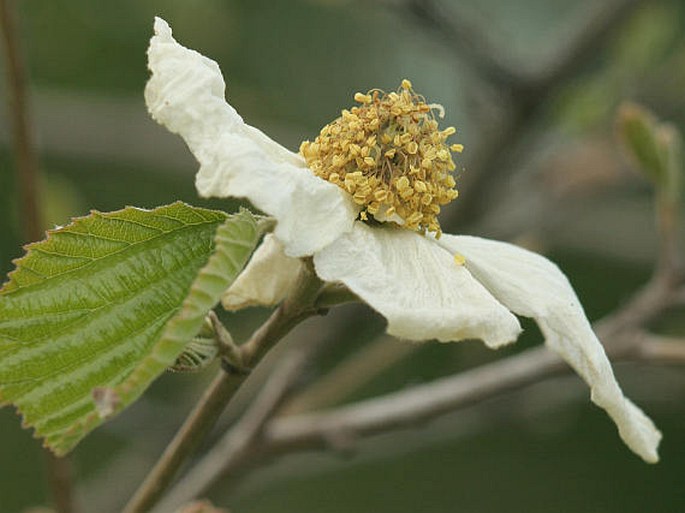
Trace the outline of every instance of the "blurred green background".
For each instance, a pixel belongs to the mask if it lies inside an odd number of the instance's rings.
[[[46,229],[92,209],[113,210],[129,205],[150,207],[177,200],[232,210],[236,203],[198,200],[192,184],[197,165],[180,140],[148,119],[141,94],[147,77],[145,53],[155,14],[168,20],[178,41],[218,61],[227,79],[229,99],[246,120],[293,150],[352,103],[352,94],[374,88],[395,89],[403,77],[411,79],[417,91],[446,108],[445,126],[455,124],[465,145],[462,197],[475,182],[468,209],[446,212],[443,229],[520,241],[553,257],[569,275],[591,319],[597,319],[625,301],[650,276],[656,245],[650,188],[620,152],[614,136],[615,108],[624,100],[639,101],[682,129],[685,125],[685,6],[682,1],[454,0],[432,1],[121,0],[117,2],[29,0],[19,2],[22,43],[30,70],[32,116],[41,156],[41,201]],[[312,453],[284,457],[214,490],[213,500],[237,513],[388,511],[395,512],[675,512],[685,510],[685,374],[684,369],[622,364],[615,369],[626,392],[652,416],[664,433],[661,464],[645,465],[623,445],[605,414],[589,404],[587,389],[573,376],[553,379],[464,410],[417,429],[370,439],[351,455]],[[83,512],[106,513],[120,507],[160,452],[212,373],[167,376],[159,380],[138,404],[85,440],[73,454]],[[517,346],[493,354],[474,342],[452,345],[426,344],[347,399],[367,397],[448,375],[540,343],[539,332],[528,322],[526,334]],[[47,501],[39,446],[8,407],[0,412],[0,513],[14,513]],[[0,130],[0,271],[8,272],[24,241],[20,232],[7,107],[3,102]],[[323,322],[309,323],[290,337],[329,337],[332,341],[312,377],[373,340],[383,329],[383,321],[367,310],[354,306],[355,325],[333,330]],[[566,59],[569,64],[556,80],[525,92],[487,70],[488,56],[516,74],[544,77]],[[268,313],[260,310],[225,318],[233,332],[241,339]],[[673,312],[652,328],[672,334],[685,334],[684,312]],[[568,55],[587,31],[599,22],[602,27],[570,61]]]

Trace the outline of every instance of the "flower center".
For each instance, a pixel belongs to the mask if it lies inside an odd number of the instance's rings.
[[[341,116],[324,127],[314,142],[304,141],[299,149],[308,166],[316,175],[337,185],[351,194],[355,203],[364,207],[360,214],[361,220],[367,220],[370,213],[379,221],[396,219],[406,228],[423,232],[432,231],[439,237],[441,232],[437,217],[442,206],[456,198],[458,194],[452,174],[456,166],[452,158],[452,152],[460,153],[464,147],[460,144],[447,145],[446,140],[457,130],[453,127],[440,131],[432,110],[442,113],[442,106],[426,104],[425,99],[414,92],[409,80],[403,80],[398,91],[387,94],[378,90],[371,90],[368,94],[356,93],[354,99],[360,105],[341,111]]]

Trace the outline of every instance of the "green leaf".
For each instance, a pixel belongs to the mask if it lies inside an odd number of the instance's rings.
[[[65,227],[50,231],[46,240],[28,246],[27,254],[16,262],[18,266],[0,292],[0,402],[14,404],[23,416],[25,426],[32,428],[57,455],[67,453],[89,432],[139,397],[149,384],[174,362],[186,345],[200,330],[205,316],[245,265],[260,236],[257,220],[246,210],[230,217],[222,212],[196,208],[179,202],[152,210],[130,208],[110,213],[93,212]]]

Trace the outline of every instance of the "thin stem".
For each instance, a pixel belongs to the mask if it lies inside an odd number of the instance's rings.
[[[124,513],[141,513],[147,511],[157,501],[173,478],[178,470],[216,421],[247,375],[243,374],[234,374],[220,371],[210,386],[204,393],[197,405],[193,410],[131,500],[124,509]]]
[[[414,353],[421,345],[401,342],[384,334],[340,363],[336,367],[286,403],[280,413],[287,415],[291,415],[323,408],[339,403],[382,373],[391,368]]]
[[[284,357],[281,363],[272,374],[250,407],[233,428],[224,435],[212,451],[205,456],[174,488],[172,492],[154,508],[153,513],[173,511],[192,498],[199,497],[214,483],[221,478],[221,469],[228,461],[243,464],[249,463],[248,459],[258,443],[265,426],[274,417],[301,375],[308,358],[308,351],[300,348],[292,351]]]
[[[556,374],[567,371],[567,367],[563,360],[542,346],[458,375],[440,379],[433,382],[338,408],[329,412],[302,414],[276,420],[265,430],[261,449],[268,448],[269,454],[308,449],[332,447],[338,449],[348,449],[361,437],[419,425],[429,420],[502,393],[512,391]]]
[[[19,190],[19,204],[25,240],[30,241],[41,239],[42,235],[37,185],[38,169],[38,161],[30,121],[28,101],[26,67],[22,57],[18,33],[18,23],[14,0],[0,0],[0,23],[2,30],[3,43],[9,94],[8,102],[12,120],[14,155],[16,163],[16,172]]]
[[[558,375],[569,373],[571,369],[561,358],[542,347],[527,350],[518,355],[477,368],[458,375],[440,379],[433,382],[321,413],[302,414],[275,419],[264,432],[257,455],[264,457],[286,452],[326,448],[347,449],[360,438],[372,435],[415,426],[445,414],[495,396],[521,389],[530,384]],[[617,360],[674,365],[685,365],[685,343],[683,339],[661,337],[642,333],[629,335],[630,343],[611,339],[609,346],[620,348]],[[621,348],[629,344],[632,351],[626,352]]]
[[[181,466],[216,422],[223,411],[249,374],[229,366],[221,370],[198,404],[191,413],[139,488],[124,509],[122,513],[144,513],[155,505],[172,481]],[[269,318],[240,349],[240,360],[246,368],[253,368],[274,345],[281,339],[296,325],[308,317],[318,312],[311,307],[322,284],[315,276],[309,266],[304,266],[297,288],[293,292],[273,313]]]
[[[685,364],[685,339],[681,338],[673,338],[654,335],[647,335],[636,351],[635,360],[640,361],[665,365],[681,365]]]
[[[657,190],[656,195],[656,221],[659,238],[659,253],[656,271],[671,277],[675,277],[682,272],[683,263],[679,245],[680,211],[681,206],[679,201],[666,192]]]
[[[22,224],[22,238],[26,241],[38,240],[42,237],[40,205],[37,186],[39,170],[38,158],[33,137],[29,108],[28,80],[19,38],[19,26],[16,5],[13,0],[0,0],[0,31],[2,35],[8,90],[8,104],[12,122],[13,151],[15,160],[17,182],[19,190],[19,199],[20,217]],[[73,497],[73,479],[71,462],[66,458],[56,456],[45,448],[44,455],[53,505],[57,513],[74,513],[76,509]]]
[[[58,513],[72,513],[76,511],[73,493],[73,478],[72,467],[70,459],[65,457],[57,457],[53,453],[46,449],[44,450],[50,490],[54,509]]]

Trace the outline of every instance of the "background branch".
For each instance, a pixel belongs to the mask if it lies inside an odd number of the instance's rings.
[[[22,237],[25,242],[40,240],[43,236],[38,185],[39,164],[33,136],[29,105],[28,79],[20,42],[18,15],[14,0],[0,0],[0,22],[8,87],[8,104],[11,115],[13,150],[19,196],[18,205],[20,222],[22,226]],[[57,457],[48,450],[44,448],[44,458],[53,505],[57,513],[74,513],[76,508],[73,496],[73,470],[70,460],[66,457]]]
[[[312,383],[298,394],[288,400],[281,410],[281,414],[290,415],[323,408],[340,402],[375,378],[384,371],[393,367],[413,353],[419,345],[401,342],[387,335],[382,335],[366,345],[335,366],[331,371]]]
[[[26,68],[20,48],[18,18],[14,0],[0,0],[0,21],[2,29],[4,56],[8,86],[8,102],[12,120],[13,142],[17,181],[19,189],[19,205],[25,241],[34,241],[42,238],[38,192],[38,160],[33,139],[33,132],[31,128]]]
[[[163,513],[174,510],[186,502],[185,497],[201,497],[207,489],[224,475],[220,470],[224,468],[237,468],[248,465],[254,451],[259,449],[262,439],[263,430],[276,414],[299,379],[310,355],[306,348],[299,347],[290,351],[282,358],[282,362],[273,372],[252,404],[232,429],[227,432],[214,446],[211,452],[207,454],[150,513]]]
[[[665,365],[680,365],[685,364],[685,338],[680,337],[668,337],[650,334],[644,334],[644,339],[636,348],[635,360]]]
[[[483,200],[491,184],[503,181],[515,166],[511,164],[512,156],[537,126],[535,121],[548,105],[549,101],[559,93],[570,78],[581,70],[589,59],[601,49],[616,27],[639,5],[645,4],[646,0],[609,0],[602,2],[590,2],[580,27],[556,53],[550,56],[538,70],[532,72],[523,80],[513,81],[500,90],[501,100],[506,109],[496,119],[497,126],[487,128],[486,134],[479,143],[468,151],[468,172],[462,174],[459,181],[460,197],[446,212],[442,221],[447,229],[474,223],[486,212],[488,202]],[[440,27],[452,26],[452,31],[459,31],[460,27],[451,20],[441,22]],[[436,23],[430,18],[421,17],[422,23]],[[456,45],[451,48],[460,55],[461,46]],[[470,58],[470,63],[479,71],[478,65]],[[426,11],[414,10],[413,13],[421,15]],[[502,54],[503,48],[490,50]],[[451,40],[456,41],[456,35]]]

